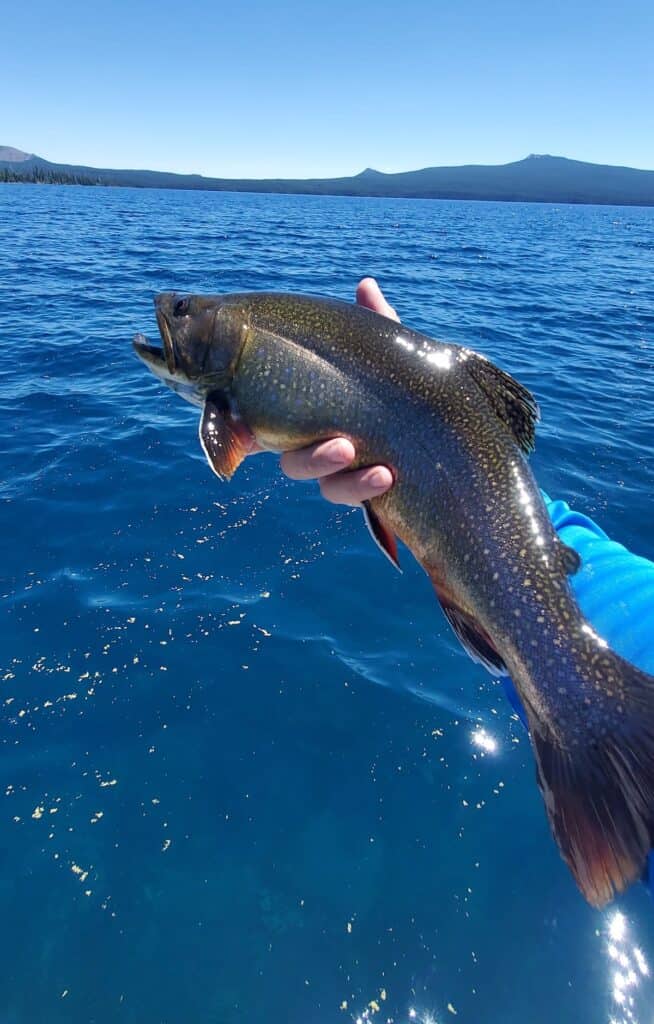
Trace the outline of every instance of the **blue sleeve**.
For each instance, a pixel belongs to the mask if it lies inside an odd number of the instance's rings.
[[[569,580],[581,609],[592,626],[614,651],[644,671],[654,674],[654,563],[631,553],[622,545],[613,541],[589,518],[570,509],[566,502],[552,501],[543,493],[551,520],[562,541],[577,551],[581,558],[581,568]],[[525,715],[510,677],[504,677],[503,682],[508,699],[525,726]],[[651,855],[644,880],[654,896],[654,851]]]

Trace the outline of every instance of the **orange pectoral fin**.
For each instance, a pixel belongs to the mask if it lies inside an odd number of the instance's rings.
[[[208,395],[204,405],[199,430],[200,442],[209,464],[218,477],[223,480],[229,480],[245,457],[252,449],[254,439],[245,426],[233,416],[226,401],[217,392]]]

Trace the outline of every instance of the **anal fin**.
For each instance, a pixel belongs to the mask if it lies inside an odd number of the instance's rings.
[[[204,405],[199,430],[200,442],[209,464],[218,477],[223,480],[229,480],[245,457],[252,449],[253,438],[245,426],[233,416],[225,399],[217,393],[212,393],[207,396]]]

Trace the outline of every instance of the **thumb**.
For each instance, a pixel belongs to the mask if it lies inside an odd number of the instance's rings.
[[[357,286],[356,293],[356,300],[358,304],[374,311],[382,315],[399,322],[399,318],[395,310],[386,300],[377,282],[374,278],[368,277],[361,280]]]

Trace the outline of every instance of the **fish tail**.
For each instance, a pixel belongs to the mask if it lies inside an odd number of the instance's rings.
[[[613,694],[610,698],[593,688],[599,700],[587,699],[583,706],[586,713],[578,728],[569,722],[557,735],[528,713],[532,741],[536,759],[538,782],[544,798],[551,827],[562,854],[583,894],[590,904],[599,908],[641,876],[654,838],[654,679],[609,650],[601,654],[601,665],[596,667],[609,682]]]

